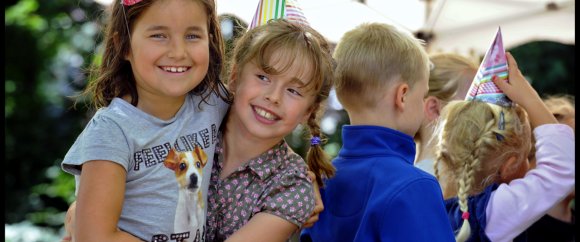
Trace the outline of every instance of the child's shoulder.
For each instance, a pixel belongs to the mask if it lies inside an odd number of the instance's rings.
[[[274,157],[277,157],[281,162],[280,167],[286,169],[300,169],[302,168],[307,169],[306,163],[303,157],[296,153],[285,140],[283,140],[279,143],[272,149],[268,152],[275,152]]]
[[[275,172],[280,176],[297,176],[301,177],[306,175],[306,171],[308,170],[307,165],[305,161],[300,155],[293,151],[291,147],[284,141],[281,142],[271,149],[264,154],[268,155],[272,160],[272,164],[275,164]]]
[[[89,122],[89,125],[93,125],[97,124],[101,125],[105,124],[112,125],[116,123],[122,124],[124,120],[137,118],[136,117],[140,115],[135,115],[143,112],[128,103],[124,100],[120,98],[114,98],[108,106],[99,108],[94,114]]]
[[[206,111],[213,111],[219,113],[222,117],[226,113],[229,107],[229,103],[217,94],[214,92],[207,91],[203,93],[189,93],[186,100],[187,103],[194,106],[194,110],[198,112]]]

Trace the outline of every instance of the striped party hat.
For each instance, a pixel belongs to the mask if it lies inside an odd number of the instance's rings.
[[[309,24],[301,9],[295,0],[259,0],[256,12],[248,29],[251,29],[257,26],[266,24],[268,20],[283,18],[289,21],[305,25],[309,25]]]
[[[487,51],[480,66],[467,94],[465,100],[479,100],[490,103],[496,104],[501,106],[510,107],[513,103],[491,80],[494,75],[498,76],[501,81],[509,82],[508,75],[508,66],[500,28],[499,27],[491,46]]]

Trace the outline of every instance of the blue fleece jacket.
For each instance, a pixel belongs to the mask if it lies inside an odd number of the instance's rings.
[[[440,187],[435,177],[413,166],[415,154],[415,144],[412,137],[396,130],[377,126],[358,126],[344,125],[342,134],[343,146],[333,162],[337,169],[336,176],[326,181],[325,187],[320,190],[325,208],[312,228],[303,230],[300,241],[405,241],[455,241],[451,226],[447,216]]]

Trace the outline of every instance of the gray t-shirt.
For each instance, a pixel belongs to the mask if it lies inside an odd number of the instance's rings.
[[[184,104],[171,120],[161,120],[144,112],[119,98],[115,98],[108,107],[99,109],[76,140],[62,162],[62,169],[74,175],[78,189],[81,164],[91,160],[107,160],[120,164],[127,172],[126,189],[118,228],[146,241],[174,241],[180,237],[189,237],[186,241],[202,241],[203,228],[206,220],[207,202],[207,194],[213,163],[214,153],[219,127],[229,105],[213,93],[208,104],[201,102],[201,109],[198,105],[202,97],[189,94]],[[182,156],[190,159],[172,159],[175,160],[194,160],[193,164],[173,166],[174,171],[164,161],[172,148],[179,152],[185,152]]]

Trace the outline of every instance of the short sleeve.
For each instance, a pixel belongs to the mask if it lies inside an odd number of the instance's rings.
[[[74,175],[80,175],[80,169],[81,165],[88,161],[95,160],[107,160],[112,161],[121,165],[128,171],[130,154],[126,137],[122,129],[112,120],[106,117],[96,114],[89,122],[81,134],[77,138],[63,159],[62,166],[63,170]]]
[[[269,213],[280,217],[300,227],[304,224],[311,214],[315,204],[312,183],[306,174],[306,169],[301,169],[297,167],[293,167],[282,172],[274,178],[271,188],[266,191],[268,193],[264,202],[262,212]]]

